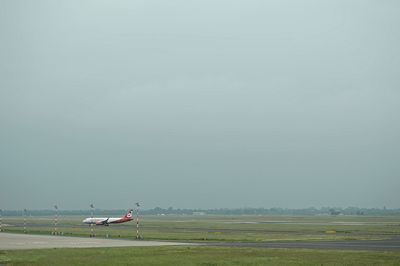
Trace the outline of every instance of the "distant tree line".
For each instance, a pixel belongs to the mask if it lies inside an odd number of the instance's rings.
[[[230,208],[208,209],[175,209],[171,207],[166,209],[158,207],[155,208],[141,211],[142,214],[153,215],[190,215],[194,213],[203,213],[209,215],[295,215],[345,215],[366,215],[377,216],[384,215],[388,216],[395,215],[400,215],[400,209],[374,208],[360,208],[356,207],[336,208],[329,207],[315,208],[313,207],[300,209],[278,208]]]
[[[191,215],[195,214],[200,215],[291,215],[295,216],[308,215],[356,215],[379,216],[387,216],[400,215],[400,209],[374,208],[360,208],[356,207],[336,208],[329,207],[315,208],[313,207],[300,209],[278,208],[230,208],[208,209],[183,209],[170,207],[166,208],[157,207],[152,209],[140,209],[140,215]],[[108,216],[112,215],[119,216],[125,213],[127,211],[123,209],[111,210],[95,209],[93,213],[97,216]],[[59,214],[68,216],[69,215],[73,215],[90,216],[90,210],[62,210],[60,207]],[[49,216],[55,214],[55,210],[27,210],[27,215],[34,216]],[[24,215],[24,210],[2,210],[2,216],[20,216]]]

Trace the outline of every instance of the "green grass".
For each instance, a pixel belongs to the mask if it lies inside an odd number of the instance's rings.
[[[400,265],[400,252],[356,251],[284,249],[238,248],[216,247],[136,247],[134,248],[101,248],[79,249],[60,249],[9,251],[0,251],[0,265]],[[328,216],[212,216],[144,216],[141,221],[141,233],[146,240],[173,240],[193,242],[224,241],[245,241],[249,242],[299,240],[332,240],[355,239],[383,239],[400,235],[400,217]],[[136,224],[132,222],[121,225],[101,226],[95,227],[95,232],[98,237],[105,237],[107,234],[113,238],[134,238],[136,234]],[[69,236],[89,236],[90,228],[81,223],[83,216],[61,217],[58,230]],[[52,217],[29,217],[27,221],[27,229],[29,233],[42,234],[50,234],[53,229],[53,222]],[[23,217],[3,217],[3,228],[7,232],[23,232]]]
[[[283,249],[234,248],[210,247],[152,247],[140,248],[136,247],[134,248],[101,248],[79,249],[54,249],[19,251],[0,251],[0,265],[108,265],[400,265],[400,252],[325,251],[321,250]]]

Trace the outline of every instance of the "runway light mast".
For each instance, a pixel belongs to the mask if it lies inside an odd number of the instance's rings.
[[[27,218],[27,210],[25,207],[24,212],[24,231],[25,235],[27,232],[26,228]]]
[[[140,239],[139,232],[139,208],[140,206],[139,202],[137,202],[135,203],[136,207],[136,239]]]
[[[94,205],[92,204],[90,204],[91,212],[91,216],[90,231],[90,237],[94,237],[94,233],[93,222],[93,217]]]
[[[53,234],[56,235],[57,235],[57,231],[58,219],[58,206],[56,205],[54,205],[55,211],[54,226],[54,230]]]

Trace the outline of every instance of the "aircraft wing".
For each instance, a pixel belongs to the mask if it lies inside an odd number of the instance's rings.
[[[103,225],[108,226],[109,225],[108,222],[109,218],[106,219],[98,221],[96,221],[96,225]]]

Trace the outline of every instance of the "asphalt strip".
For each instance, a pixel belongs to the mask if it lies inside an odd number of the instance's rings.
[[[106,239],[102,238],[92,238],[74,237],[60,236],[38,235],[20,234],[4,233],[0,233],[0,250],[10,250],[33,249],[60,248],[81,248],[104,247],[140,247],[163,246],[171,246],[196,245],[189,243],[173,242],[155,241],[133,240]]]
[[[281,242],[256,242],[247,243],[243,242],[231,243],[226,243],[222,242],[218,243],[211,243],[207,245],[211,246],[232,247],[243,247],[266,248],[279,248],[314,249],[324,249],[347,250],[360,250],[383,251],[400,251],[400,238],[392,238],[394,239],[380,240],[358,240],[336,241],[303,241]]]
[[[82,248],[105,247],[139,247],[172,246],[191,246],[195,245],[204,246],[235,247],[270,248],[278,248],[317,249],[355,250],[395,251],[400,251],[400,237],[384,240],[359,240],[337,241],[303,241],[281,242],[234,242],[204,243],[198,244],[190,243],[159,241],[129,240],[94,238],[73,237],[61,236],[38,235],[3,233],[0,233],[0,250],[42,249],[53,248]]]

